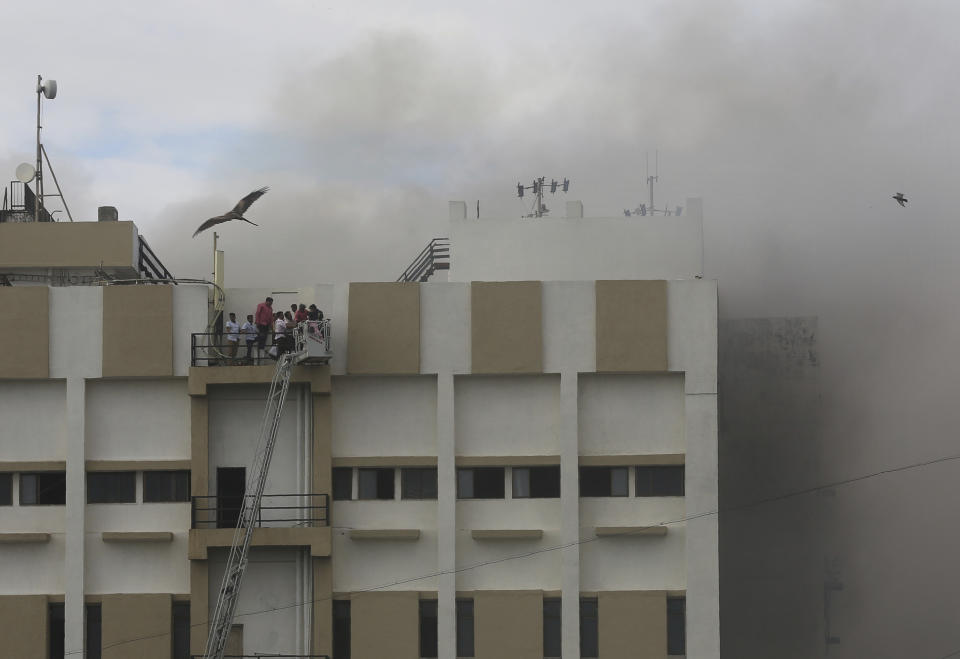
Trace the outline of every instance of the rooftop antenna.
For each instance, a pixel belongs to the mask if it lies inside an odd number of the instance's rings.
[[[45,196],[60,197],[71,223],[73,219],[66,202],[47,154],[41,140],[41,99],[46,98],[50,100],[56,98],[58,89],[56,80],[44,80],[38,73],[36,90],[37,96],[36,150],[36,164],[35,168],[36,190],[34,205],[34,221],[41,221],[41,210],[46,211],[43,201]],[[44,195],[43,165],[45,161],[57,188],[57,194]],[[49,219],[53,221],[52,215],[47,213]]]
[[[666,207],[659,209],[654,205],[654,183],[659,182],[659,151],[655,150],[655,168],[653,176],[650,174],[649,161],[649,152],[646,153],[646,169],[647,171],[646,182],[648,186],[648,203],[642,203],[637,207],[633,209],[624,209],[624,214],[627,218],[633,215],[638,215],[642,216],[659,214],[667,216],[675,215],[679,217],[682,213],[682,207],[678,205],[672,210]]]
[[[543,203],[543,195],[546,188],[549,185],[550,193],[555,194],[559,185],[565,194],[569,189],[570,181],[565,177],[561,183],[552,178],[550,184],[547,184],[544,177],[534,178],[532,185],[526,186],[520,183],[517,184],[517,190],[518,198],[523,198],[525,190],[531,190],[535,196],[534,205],[531,213],[524,216],[528,218],[535,217],[539,218],[547,215],[550,211]]]

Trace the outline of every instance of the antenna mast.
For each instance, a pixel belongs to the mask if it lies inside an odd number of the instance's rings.
[[[667,216],[674,215],[679,216],[682,214],[683,208],[679,205],[673,210],[667,208],[657,209],[654,204],[654,183],[659,182],[659,153],[657,149],[655,153],[655,173],[651,175],[649,169],[649,153],[646,154],[646,163],[647,173],[646,180],[648,187],[648,204],[641,203],[636,209],[624,209],[624,215],[628,217],[635,215],[643,216],[661,214]]]
[[[550,212],[548,208],[543,204],[543,196],[546,186],[545,177],[534,178],[532,185],[526,186],[520,183],[517,184],[517,190],[518,198],[523,198],[525,190],[532,190],[535,196],[535,202],[532,212],[524,216],[528,218],[534,217],[538,218],[542,217]],[[566,177],[561,183],[552,178],[549,186],[551,194],[555,194],[559,185],[562,189],[562,192],[567,193],[570,183]]]

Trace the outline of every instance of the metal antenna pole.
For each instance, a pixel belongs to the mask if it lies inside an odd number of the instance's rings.
[[[42,167],[41,144],[40,138],[41,130],[41,89],[42,77],[39,73],[37,76],[37,112],[36,135],[36,187],[34,217],[34,221],[40,222],[40,214],[41,202],[43,194],[42,189]]]

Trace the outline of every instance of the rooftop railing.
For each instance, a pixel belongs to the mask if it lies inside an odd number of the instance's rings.
[[[315,527],[328,525],[328,494],[276,494],[263,496],[255,525],[257,527],[287,528],[297,526]],[[210,496],[191,496],[191,528],[197,529],[208,528],[235,528],[241,511],[244,498],[250,499],[253,495],[235,496]]]
[[[436,270],[450,270],[450,243],[448,238],[433,238],[406,270],[398,277],[397,282],[425,282]]]
[[[330,319],[326,319],[319,321],[304,321],[294,328],[291,334],[280,335],[281,341],[277,341],[278,337],[272,330],[267,338],[266,347],[262,354],[256,349],[256,334],[252,343],[248,344],[248,334],[238,333],[238,341],[230,342],[226,333],[207,332],[191,334],[191,366],[236,366],[266,364],[273,362],[281,351],[303,350],[307,352],[306,363],[324,363],[330,359],[331,332]]]
[[[247,659],[270,658],[310,659],[330,659],[329,655],[311,654],[281,654],[257,653],[255,654],[247,654],[239,655],[227,654],[223,655],[224,659]],[[206,655],[191,655],[191,659],[205,659]]]

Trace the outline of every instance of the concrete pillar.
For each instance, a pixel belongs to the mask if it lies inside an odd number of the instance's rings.
[[[454,376],[449,372],[437,374],[437,446],[438,468],[438,502],[437,516],[438,538],[438,570],[441,574],[438,581],[438,655],[440,659],[455,659],[456,655],[456,575],[454,571],[456,564],[456,493],[454,399]]]
[[[66,382],[66,481],[65,548],[64,580],[65,598],[65,652],[83,654],[84,644],[85,587],[84,582],[85,538],[85,379],[81,377],[69,377]]]
[[[562,607],[562,655],[564,659],[580,659],[579,634],[580,560],[579,544],[580,534],[578,473],[578,377],[575,371],[561,372],[560,390],[561,396],[559,442],[561,465],[561,490],[562,544],[567,547],[562,550],[562,570],[561,585]]]

